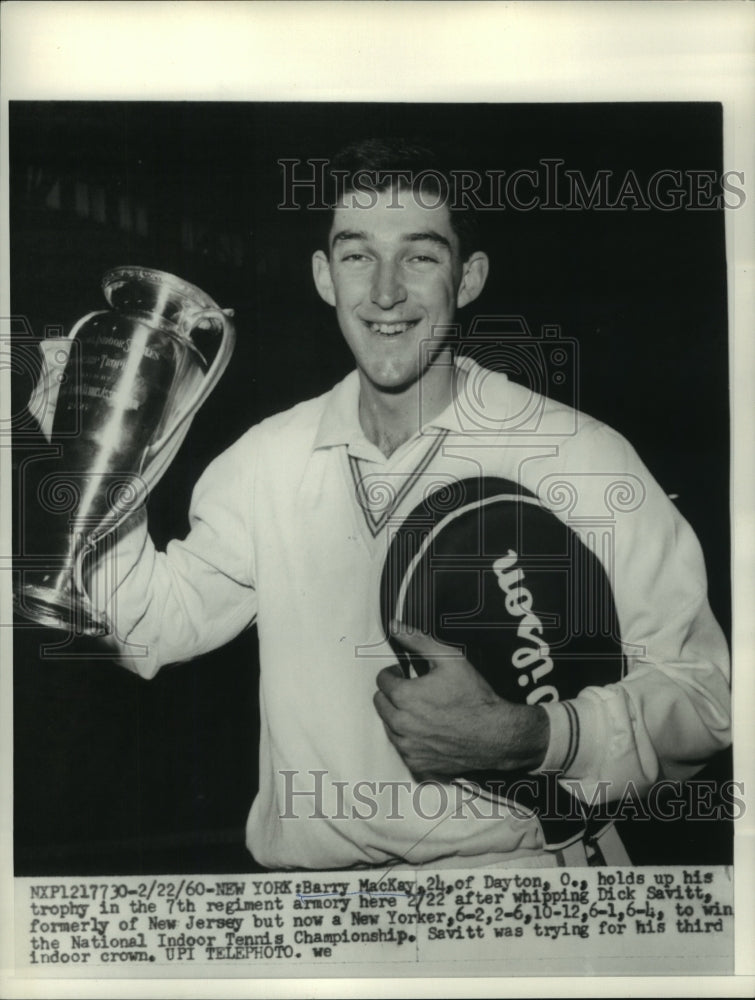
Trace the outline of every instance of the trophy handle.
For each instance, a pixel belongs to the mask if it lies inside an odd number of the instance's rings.
[[[235,312],[231,309],[207,308],[191,315],[185,334],[190,340],[192,331],[204,320],[209,319],[219,321],[222,329],[221,342],[211,365],[194,396],[186,402],[174,418],[171,427],[158,439],[152,442],[147,450],[143,467],[141,471],[141,477],[147,489],[152,489],[162,476],[184,440],[194,414],[209,395],[225,370],[233,350],[235,339],[235,329],[231,319]]]
[[[67,339],[74,339],[79,330],[88,322],[93,318],[100,315],[108,315],[108,310],[95,310],[80,318],[73,326],[67,335]]]

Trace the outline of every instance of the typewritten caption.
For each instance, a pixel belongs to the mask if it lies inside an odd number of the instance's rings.
[[[295,975],[297,967],[347,964],[492,962],[516,974],[520,963],[547,960],[541,971],[556,974],[581,962],[611,959],[614,972],[618,955],[636,975],[638,957],[648,964],[647,971],[719,974],[732,968],[733,886],[730,868],[668,868],[588,868],[532,870],[496,869],[453,871],[291,873],[237,876],[16,879],[16,969],[59,976],[190,975],[245,976]]]

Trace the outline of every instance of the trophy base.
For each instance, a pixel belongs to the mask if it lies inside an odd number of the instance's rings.
[[[19,615],[39,625],[61,629],[71,633],[88,636],[104,636],[110,634],[111,630],[109,622],[104,614],[97,616],[87,599],[67,593],[63,593],[51,587],[27,585],[20,592],[14,595],[14,605]]]

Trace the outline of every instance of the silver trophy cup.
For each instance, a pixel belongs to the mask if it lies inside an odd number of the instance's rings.
[[[175,455],[196,412],[212,390],[228,364],[235,338],[231,310],[223,310],[199,288],[167,273],[138,267],[120,267],[105,274],[102,285],[110,309],[93,312],[79,320],[70,331],[71,349],[56,404],[51,442],[56,448],[57,458],[39,463],[39,473],[27,484],[23,571],[14,594],[17,612],[31,621],[87,635],[103,635],[111,630],[105,613],[94,608],[85,588],[83,565],[96,546],[142,504]],[[208,363],[199,345],[218,340],[212,361]]]

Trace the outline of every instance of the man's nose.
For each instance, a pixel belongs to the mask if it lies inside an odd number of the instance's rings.
[[[372,288],[372,301],[382,309],[389,309],[406,299],[406,290],[403,284],[397,265],[388,262],[378,264],[374,277]]]

